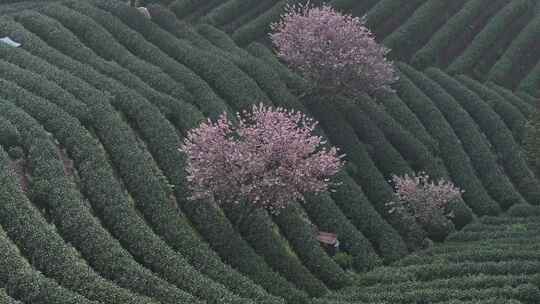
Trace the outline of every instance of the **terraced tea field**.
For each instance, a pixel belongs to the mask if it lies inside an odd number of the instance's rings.
[[[535,110],[540,82],[540,54],[537,50],[540,1],[332,0],[332,6],[359,16],[364,14],[379,39],[392,48],[400,76],[392,92],[354,98],[303,98],[307,82],[279,62],[265,40],[269,24],[279,18],[285,4],[297,1],[206,0],[149,1],[150,20],[120,0],[10,1],[0,3],[0,35],[22,44],[18,48],[0,42],[0,303],[87,303],[118,304],[237,303],[539,303],[538,227],[540,182],[528,164],[523,149],[526,123]],[[207,117],[215,118],[224,111],[239,111],[260,103],[305,111],[320,122],[320,132],[347,155],[347,168],[339,176],[336,191],[308,197],[306,204],[294,203],[277,216],[261,211],[255,213],[256,228],[237,231],[232,225],[235,215],[210,203],[189,201],[184,168],[186,158],[178,149],[187,132]],[[434,177],[450,179],[465,191],[463,199],[452,204],[454,232],[445,242],[426,249],[425,230],[386,211],[384,205],[394,197],[389,176],[424,170]],[[317,231],[336,232],[342,247],[352,256],[352,268],[343,267],[318,244]],[[440,235],[429,234],[430,239],[440,241]]]

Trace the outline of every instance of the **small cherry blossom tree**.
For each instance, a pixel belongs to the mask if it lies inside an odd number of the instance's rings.
[[[391,181],[394,186],[396,200],[388,203],[390,213],[407,213],[414,216],[419,224],[421,224],[424,228],[433,227],[435,222],[440,222],[442,218],[449,222],[448,219],[453,217],[453,213],[449,211],[449,205],[453,200],[460,199],[463,192],[451,182],[441,179],[434,181],[424,172],[420,172],[410,175],[406,174],[402,176],[393,175]]]
[[[341,14],[328,5],[320,7],[313,7],[309,4],[294,6],[287,6],[285,13],[280,21],[271,25],[272,32],[270,38],[277,51],[277,55],[296,71],[310,81],[319,92],[332,94],[339,93],[357,94],[364,92],[370,93],[381,88],[389,88],[390,84],[397,80],[396,73],[392,63],[386,59],[389,49],[377,43],[372,33],[366,26],[366,19]]]
[[[248,111],[237,113],[238,125],[234,126],[225,113],[215,122],[208,120],[189,132],[180,150],[187,155],[187,178],[192,194],[191,199],[209,199],[220,205],[241,205],[244,213],[235,224],[237,229],[252,212],[259,208],[264,208],[273,213],[277,213],[292,201],[304,201],[304,193],[320,193],[328,190],[331,184],[330,180],[343,166],[342,155],[338,155],[338,148],[327,148],[321,136],[312,135],[318,123],[300,112],[286,110],[282,108],[272,109],[261,104]]]

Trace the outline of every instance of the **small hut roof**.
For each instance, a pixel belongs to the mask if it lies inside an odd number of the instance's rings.
[[[338,242],[337,237],[337,235],[333,233],[323,232],[319,232],[317,238],[318,241],[325,244],[334,245]]]

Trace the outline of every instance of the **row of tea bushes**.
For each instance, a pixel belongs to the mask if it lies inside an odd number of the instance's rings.
[[[464,92],[458,82],[453,79],[439,70],[435,69],[428,69],[426,74],[438,84],[432,83],[433,92],[429,94],[432,100],[436,101],[438,107],[453,127],[456,133],[459,137],[472,162],[477,174],[483,183],[489,194],[498,201],[502,209],[506,209],[515,204],[525,202],[520,194],[509,180],[506,174],[500,166],[497,158],[491,150],[492,143],[488,141],[485,134],[471,116],[460,104],[458,100],[462,101],[464,98]]]
[[[1,204],[0,221],[7,234],[19,247],[21,251],[35,268],[64,286],[82,294],[89,299],[106,303],[156,303],[148,298],[140,296],[120,287],[112,282],[103,278],[88,265],[74,248],[66,244],[55,228],[47,222],[38,209],[33,206],[28,199],[15,199],[17,194],[12,194],[12,204]],[[58,201],[65,204],[63,193],[67,190],[63,187],[64,172],[48,137],[41,126],[34,119],[10,102],[4,101],[0,104],[2,110],[17,127],[21,134],[23,144],[29,155],[28,157],[31,168],[32,179],[30,197],[34,202],[41,201]],[[37,98],[31,99],[29,95],[13,96],[17,94],[11,88],[15,89],[18,87],[3,80],[0,80],[5,90],[2,90],[2,97],[7,97],[26,109],[31,105],[43,117],[49,120],[55,109],[48,108],[46,104]]]
[[[415,67],[421,69],[431,66],[445,67],[452,59],[453,54],[449,51],[457,49],[456,43],[458,45],[471,42],[465,41],[463,36],[471,38],[477,33],[473,31],[477,29],[476,24],[480,24],[488,18],[500,8],[500,4],[504,2],[507,4],[508,0],[498,1],[495,4],[493,0],[473,0],[465,3],[461,9],[453,16],[438,30],[433,34],[425,45],[415,53],[410,62]]]
[[[441,112],[436,107],[431,99],[410,80],[408,78],[409,72],[420,77],[425,77],[406,65],[400,65],[400,69],[407,71],[407,74],[402,73],[401,78],[398,84],[398,92],[403,100],[414,112],[434,138],[439,141],[440,154],[454,182],[466,192],[463,195],[464,200],[477,215],[496,214],[500,213],[500,208],[487,193],[482,184],[476,175],[470,159],[464,150],[456,134]]]
[[[427,1],[415,10],[415,12],[398,28],[389,35],[384,38],[383,42],[385,46],[389,47],[392,51],[390,55],[402,61],[409,61],[412,56],[421,48],[440,27],[444,25],[447,20],[467,2],[464,0],[456,1]],[[444,12],[444,18],[440,13]]]
[[[483,28],[481,32],[476,35],[474,39],[459,57],[458,57],[449,65],[448,70],[451,73],[463,73],[470,72],[475,66],[487,50],[490,49],[503,34],[505,30],[512,22],[526,11],[531,9],[531,1],[527,0],[517,0],[510,2],[494,16],[490,20],[488,24]]]

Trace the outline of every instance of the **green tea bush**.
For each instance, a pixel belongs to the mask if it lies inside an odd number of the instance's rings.
[[[60,285],[53,278],[48,278],[40,272],[34,269],[27,259],[21,255],[21,252],[15,243],[9,239],[5,230],[0,227],[0,278],[1,286],[5,289],[0,290],[0,299],[5,303],[21,303],[13,299],[13,298],[36,303],[50,303],[51,300],[55,303],[83,303],[88,304],[100,302],[96,301],[91,301],[79,294]],[[9,205],[16,206],[20,204],[25,204],[30,206],[30,203],[25,195],[20,190],[16,181],[10,171],[8,164],[9,159],[5,151],[0,146],[0,182],[3,191],[0,192],[0,198],[5,205]],[[28,229],[34,231],[35,229],[32,224],[28,224]],[[2,99],[3,104],[8,102]],[[8,294],[13,297],[11,299]]]
[[[507,213],[511,216],[516,217],[539,217],[540,215],[540,208],[537,206],[533,206],[525,204],[518,204],[520,205],[515,205],[510,208]]]
[[[2,303],[11,304],[20,304],[22,303],[18,301],[8,295],[4,289],[0,289],[0,301],[2,301]]]
[[[7,148],[11,147],[18,146],[20,141],[20,134],[15,126],[11,123],[4,117],[0,116],[0,145],[1,145]]]
[[[131,210],[131,216],[120,219],[121,214],[125,214],[128,210],[114,210],[114,208],[122,208],[119,203],[123,201],[124,207],[130,208],[126,197],[121,198],[122,193],[117,182],[111,181],[112,176],[112,172],[109,172],[109,176],[100,176],[103,183],[107,184],[98,185],[95,180],[91,179],[95,174],[87,163],[85,167],[78,170],[84,190],[89,191],[89,183],[94,183],[92,190],[97,192],[86,192],[88,198],[93,205],[99,197],[99,191],[103,191],[103,187],[108,186],[108,199],[101,198],[103,204],[107,204],[107,199],[114,200],[117,204],[109,204],[114,211],[99,213],[103,216],[107,215],[114,218],[107,221],[114,221],[116,227],[109,226],[111,231],[125,244],[127,237],[120,232],[127,229],[119,229],[118,225],[125,224],[128,220],[136,223],[128,226],[130,235],[138,235],[137,239],[142,241],[146,246],[138,245],[131,239],[128,249],[135,256],[144,256],[151,269],[159,273],[168,280],[208,300],[224,298],[224,296],[229,297],[233,302],[234,296],[227,291],[224,287],[214,283],[198,273],[187,264],[181,256],[177,255],[161,240],[157,238],[138,216],[134,210]],[[122,131],[126,129],[117,123],[114,127],[101,121],[101,126],[110,132],[107,137],[97,129],[99,137],[104,139],[103,143],[106,148],[110,148],[108,140],[115,142],[115,150],[122,149],[122,142],[129,138],[125,130],[123,140],[119,140],[118,136],[114,136],[116,132]],[[56,116],[63,114],[60,109],[48,106],[37,98],[30,98],[29,94],[26,99],[31,100],[34,108],[38,109],[39,104],[42,108],[42,114],[45,118],[50,120],[49,124],[59,123],[46,116],[54,112]],[[100,172],[103,174],[106,161],[104,154],[95,150],[97,146],[94,142],[94,150],[95,158],[102,154],[101,165],[97,168],[102,168]],[[133,144],[131,147],[132,155],[129,159],[132,172],[138,170],[135,164],[137,164],[136,155],[133,151]],[[110,121],[114,121],[114,110],[109,108],[107,114],[101,113],[97,116],[102,117]],[[148,185],[152,184],[152,173],[150,170],[145,174],[136,175],[143,177]],[[132,183],[136,182],[135,176],[130,176],[125,180],[127,188],[132,188]],[[66,132],[72,132],[76,125],[72,123],[69,128],[58,131],[65,136]],[[153,195],[162,189],[160,186],[154,185],[156,190],[147,195]],[[73,139],[69,141],[59,135],[60,139],[65,143],[73,143]],[[138,193],[131,191],[136,201],[140,199]],[[168,256],[168,266],[162,263],[164,256]],[[95,112],[99,104],[89,105]],[[115,158],[115,154],[110,154],[114,163],[119,165]],[[54,127],[59,128],[59,125],[47,125],[51,130]],[[73,147],[67,145],[68,151],[71,152]],[[121,176],[124,174],[121,166],[119,169]],[[100,105],[104,108],[103,112],[107,111],[107,106]],[[70,121],[65,116],[61,121]],[[214,294],[208,293],[211,289],[215,290]],[[170,267],[173,263],[177,265],[174,267]],[[78,159],[74,157],[78,165]],[[236,301],[242,302],[242,300],[238,299]],[[183,269],[181,273],[178,269]],[[10,87],[5,86],[7,90]],[[21,96],[19,100],[24,99]],[[113,193],[116,189],[117,193]],[[92,169],[95,171],[99,169]]]
[[[242,15],[247,12],[262,1],[258,0],[232,0],[230,1],[226,1],[214,8],[204,16],[201,20],[202,22],[211,24],[215,26],[221,26],[228,23]]]
[[[1,223],[12,240],[17,243],[21,251],[25,255],[35,268],[64,286],[93,300],[108,303],[156,303],[146,297],[137,295],[103,278],[90,267],[73,247],[67,245],[53,226],[48,223],[37,208],[32,205],[28,199],[15,199],[13,189],[7,199],[13,198],[13,204],[2,204],[0,218]],[[25,147],[29,152],[28,158],[32,167],[31,174],[37,178],[42,174],[49,174],[46,180],[35,179],[31,181],[29,197],[34,201],[57,200],[65,204],[63,196],[65,189],[58,183],[64,175],[63,168],[54,168],[54,163],[47,162],[42,160],[52,157],[57,157],[56,152],[51,150],[51,144],[43,129],[34,119],[10,102],[5,101],[0,104],[2,113],[9,115],[10,119],[18,128]],[[42,105],[29,98],[10,96],[18,88],[18,93],[23,90],[4,80],[0,80],[3,88],[2,97],[8,97],[24,108],[30,105],[43,116],[57,113],[43,109]]]
[[[341,236],[341,241],[346,247],[350,247],[355,259],[355,267],[359,270],[369,268],[378,263],[378,259],[375,253],[370,250],[371,246],[360,233],[348,221],[331,200],[314,197],[315,201],[304,206],[310,217],[316,224],[319,228],[329,230],[335,229]],[[255,79],[262,79],[258,82],[276,105],[288,108],[303,109],[303,107],[294,96],[291,95],[281,82],[278,76],[273,74],[274,72],[264,65],[263,61],[254,61],[250,68],[243,68],[243,70]],[[203,33],[211,41],[223,49],[242,57],[233,60],[241,67],[245,64],[240,61],[246,62],[249,54],[243,54],[244,51],[236,46],[233,41],[221,32],[209,26],[199,26],[199,32]],[[282,226],[285,231],[294,224],[290,223],[291,224]]]
[[[205,25],[198,26],[198,32],[200,33],[218,48],[218,51],[222,53],[233,62],[247,74],[256,81],[258,85],[270,99],[274,105],[297,109],[301,110],[303,106],[299,100],[288,89],[286,85],[280,78],[279,74],[275,71],[262,60],[255,57],[248,53],[244,50],[237,46],[229,36],[213,27]]]
[[[335,106],[340,110],[342,116],[343,116],[354,130],[359,139],[369,147],[368,152],[380,171],[387,179],[393,174],[403,174],[412,172],[410,167],[393,145],[388,142],[384,134],[365,112],[364,114],[356,104],[361,103],[372,102],[368,96],[363,96],[353,100],[344,100]]]
[[[540,13],[536,15],[519,34],[514,39],[511,44],[506,50],[500,59],[491,68],[487,76],[487,79],[505,87],[514,88],[518,85],[519,81],[533,68],[534,64],[539,61],[540,57],[536,49],[540,46],[536,39],[540,34]]]
[[[281,231],[287,238],[291,244],[295,248],[296,253],[308,268],[329,287],[333,289],[338,289],[352,284],[352,280],[342,270],[324,251],[315,237],[316,233],[306,220],[301,218],[306,216],[302,215],[298,206],[295,204],[284,210],[278,215],[273,218],[281,229]]]
[[[522,79],[517,89],[525,92],[535,97],[539,98],[540,96],[540,89],[538,89],[540,86],[540,63],[539,61],[532,69],[527,76]]]
[[[224,281],[234,289],[244,285],[249,283],[239,277],[236,273],[231,270],[221,270],[224,266],[219,266],[221,262],[217,262],[219,259],[209,250],[204,251],[205,246],[200,247],[194,244],[200,244],[200,241],[193,241],[190,233],[185,235],[180,232],[186,232],[192,230],[189,225],[182,229],[168,229],[171,231],[177,233],[177,236],[185,236],[178,249],[190,257],[190,261],[197,261],[195,264],[206,273],[208,273],[219,281]],[[38,69],[40,73],[45,74],[54,79],[59,83],[68,83],[64,86],[71,89],[71,93],[78,97],[91,103],[95,103],[97,100],[104,99],[99,92],[90,90],[84,84],[82,85],[76,81],[76,78],[66,79],[66,76],[58,76],[58,70],[51,66],[47,67],[42,63],[38,65],[32,63],[28,60],[23,60],[17,64],[29,64],[26,68]],[[80,67],[74,62],[64,57],[49,49],[42,50],[36,45],[39,41],[35,39],[29,39],[33,36],[29,36],[27,42],[34,41],[34,50],[44,57],[52,57],[48,59],[63,67],[84,78],[92,75],[89,69]],[[265,296],[260,293],[260,289],[253,286],[244,289],[244,293],[257,298]],[[136,100],[132,94],[128,93],[124,93],[117,96],[125,96],[127,100]],[[113,212],[106,212],[105,215],[117,215]],[[112,223],[117,224],[118,220],[113,218]],[[168,213],[171,215],[179,213],[176,209],[173,213]],[[118,103],[123,104],[121,98]],[[186,242],[191,245],[186,247]],[[114,83],[109,81],[105,83]]]
[[[386,263],[392,262],[402,257],[404,250],[404,244],[398,232],[380,215],[369,201],[360,187],[349,174],[341,174],[338,180],[341,184],[331,194],[333,199],[347,217],[370,241],[376,251]]]
[[[345,210],[339,208],[336,202],[327,194],[316,195],[309,197],[308,203],[303,206],[310,218],[320,230],[335,232],[338,236],[341,247],[351,254],[354,269],[358,271],[364,271],[372,268],[378,265],[381,261],[368,239],[359,231],[345,215]]]
[[[401,25],[425,0],[414,0],[404,3],[398,0],[380,0],[365,14],[368,21],[368,26],[380,40],[385,37]]]
[[[489,22],[484,28],[474,39],[459,57],[458,57],[449,65],[448,70],[451,74],[470,72],[485,53],[485,52],[491,48],[496,41],[504,32],[507,27],[517,18],[528,9],[531,9],[531,1],[527,0],[516,0],[508,3],[504,8],[491,18]]]
[[[90,210],[84,204],[81,196],[64,175],[64,166],[56,154],[54,144],[45,141],[37,150],[32,146],[25,147],[30,151],[28,158],[32,173],[32,184],[40,185],[40,190],[48,192],[62,191],[63,196],[45,196],[42,200],[53,220],[63,237],[76,246],[88,262],[98,271],[121,286],[160,300],[165,303],[192,302],[194,298],[159,278],[136,262],[130,254],[122,248],[119,242],[111,237],[109,233],[102,227],[97,219],[93,217]],[[90,137],[71,116],[59,115],[64,118],[63,125],[59,124],[54,131],[71,132],[71,137]],[[24,96],[40,110],[47,109],[44,101],[28,95]],[[47,135],[43,132],[40,136],[47,139]],[[42,86],[50,84],[47,80]],[[40,87],[35,90],[40,92]]]
[[[466,192],[463,195],[464,200],[475,213],[479,215],[492,214],[498,214],[500,210],[499,206],[489,196],[475,173],[468,155],[465,152],[456,134],[439,109],[434,105],[433,101],[420,90],[412,81],[407,77],[412,74],[419,85],[426,77],[407,66],[400,64],[400,69],[408,74],[402,74],[398,90],[402,100],[416,113],[431,133],[433,137],[439,140],[441,156],[454,182]]]
[[[345,270],[351,269],[353,264],[353,257],[350,255],[344,252],[338,252],[334,257],[334,259],[338,265],[344,269]]]
[[[244,265],[249,265],[245,263],[249,255],[256,260],[259,258],[255,258],[251,252],[251,248],[245,247],[246,246],[245,242],[243,245],[243,240],[239,239],[235,234],[237,233],[231,232],[231,236],[225,237],[220,234],[222,233],[217,233],[213,233],[214,240],[214,244],[222,244],[222,250],[226,248],[231,248],[226,250],[231,250],[234,248],[235,252],[233,256],[231,251],[231,257],[235,256],[234,257],[235,261],[237,258],[239,264],[241,260]],[[150,199],[149,197],[153,195],[157,195],[157,191],[151,189],[158,189],[162,186],[153,185],[155,186],[149,186],[147,182],[147,184],[142,186],[138,185],[137,187],[133,186],[136,191],[139,191],[139,195],[144,199],[137,200],[137,202],[143,204],[138,206],[143,209],[143,211],[152,219],[154,224],[161,223],[165,220],[163,217],[159,218],[155,217],[156,212],[153,208],[157,207],[156,203],[161,201],[166,207],[168,200],[163,198],[159,199]],[[129,107],[129,101],[137,100],[136,98],[130,97],[130,93],[125,92],[121,95],[121,99],[115,99],[117,103],[116,102],[115,106],[124,105],[128,108],[123,110],[128,112],[124,112],[129,115],[128,116],[134,115],[133,110],[140,109],[141,105],[134,107],[133,106]],[[228,226],[222,226],[226,223],[223,218],[219,220],[219,216],[224,217],[213,211],[207,215],[214,213],[213,217],[217,217],[214,221],[216,225],[220,224],[223,228]],[[260,266],[253,266],[260,262],[260,260],[253,265],[249,266],[249,268],[243,268],[244,270],[249,269],[249,273],[256,273],[260,270]],[[163,154],[165,151],[176,150],[174,152],[178,154],[178,151],[175,149],[176,145],[171,144],[168,149],[162,149],[162,146],[153,150],[154,151],[162,151]],[[272,275],[267,273],[264,277],[266,281],[270,282],[273,280],[282,280],[274,275]],[[153,138],[155,142],[164,138],[164,133],[157,133],[161,135],[157,136],[153,134],[145,138]],[[244,257],[240,259],[238,252],[239,248],[246,248],[246,252]],[[230,243],[234,239],[237,244],[236,249],[234,246],[232,247],[228,244],[223,243],[223,240],[229,240]],[[288,294],[292,297],[299,297],[298,293],[294,291],[290,291]],[[276,289],[277,288],[285,288],[287,287],[282,287],[278,284],[272,284],[272,288]],[[124,165],[128,165],[128,160],[121,158],[117,158],[117,162],[121,160],[125,162]],[[180,164],[180,162],[173,166],[167,166],[163,168],[169,168],[172,170]],[[160,231],[163,233],[167,230],[164,226],[161,225]],[[172,221],[178,221],[170,218],[171,214],[168,218],[169,224],[171,220]],[[156,200],[152,204],[144,203],[145,202],[149,202],[152,200]],[[179,179],[176,179],[175,185],[178,185]],[[134,112],[140,114],[138,115],[143,115],[144,112]],[[137,174],[137,176],[144,176],[147,174]],[[164,118],[158,118],[153,121],[158,121]],[[163,216],[168,213],[159,212]],[[146,111],[151,112],[147,107]],[[277,293],[280,294],[287,294],[287,292],[283,293]],[[144,117],[142,121],[147,121]],[[146,188],[146,192],[144,187],[152,187],[150,188]],[[230,225],[228,229],[232,231]],[[177,243],[179,247],[181,243]],[[132,114],[130,115],[129,112],[130,110]],[[196,211],[196,208],[191,210]],[[152,147],[156,147],[154,144]],[[181,171],[179,168],[177,171]],[[207,225],[206,221],[204,225]],[[204,231],[202,235],[205,235]],[[269,270],[263,270],[264,272]],[[261,275],[261,280],[263,277]],[[127,171],[127,167],[125,167]],[[219,243],[215,243],[219,241]],[[170,152],[169,155],[170,158]],[[129,169],[132,170],[132,168]],[[163,158],[158,158],[161,159]],[[190,207],[185,207],[188,208]],[[212,239],[211,242],[212,244]],[[282,284],[284,283],[279,283]]]
[[[381,104],[385,111],[393,117],[401,126],[412,134],[428,148],[429,152],[436,156],[439,156],[439,143],[428,132],[419,119],[401,98],[398,94],[392,93],[381,93],[376,96],[376,100]],[[397,84],[399,88],[399,81]]]
[[[408,61],[418,49],[422,47],[439,28],[445,24],[447,18],[441,16],[442,11],[448,16],[459,10],[466,0],[459,0],[457,1],[426,1],[416,9],[409,19],[384,39],[384,44],[392,50],[391,57],[404,61]]]
[[[380,268],[375,272],[368,273],[361,275],[361,281],[363,286],[371,286],[377,284],[392,284],[410,281],[420,281],[424,282],[434,280],[460,277],[463,279],[468,276],[484,274],[492,276],[497,275],[534,275],[540,267],[540,263],[536,261],[515,261],[499,262],[489,262],[477,263],[471,262],[451,264],[439,263],[423,265],[415,265],[404,267],[386,267]]]
[[[493,5],[491,0],[475,0],[466,2],[460,10],[453,16],[438,30],[430,37],[428,42],[420,49],[415,53],[411,60],[411,64],[420,70],[430,66],[443,66],[453,58],[448,58],[448,49],[462,37],[464,32],[471,32],[468,28],[475,23],[474,21],[482,18],[482,14],[486,12],[488,6]]]
[[[467,278],[460,277],[444,279],[438,279],[427,282],[421,282],[407,281],[396,284],[392,284],[392,291],[397,292],[406,292],[412,290],[424,288],[435,289],[442,289],[450,287],[457,290],[477,289],[496,288],[501,288],[505,286],[518,286],[527,283],[532,280],[533,276],[515,275],[499,275],[493,276],[480,274],[467,277]],[[386,292],[388,289],[388,285],[375,285],[363,289],[363,292],[373,294]]]
[[[239,27],[233,32],[231,36],[239,45],[244,46],[252,42],[257,40],[265,35],[268,30],[270,24],[278,20],[283,12],[284,7],[288,4],[295,4],[299,0],[280,0],[270,8],[255,18]]]
[[[272,8],[276,2],[273,0],[260,0],[257,5],[253,7],[248,11],[245,14],[241,15],[222,26],[222,30],[227,33],[230,34],[234,33],[236,30],[244,25],[249,23],[256,18]],[[255,38],[265,43],[266,37],[267,36],[263,35],[263,36]]]
[[[446,90],[447,94],[442,91],[439,94],[440,98],[435,98],[436,95],[432,95],[432,100],[440,100],[439,107],[448,120],[453,126],[456,133],[460,138],[476,170],[477,174],[481,179],[486,189],[499,203],[504,210],[515,204],[524,202],[523,198],[513,185],[515,185],[521,190],[524,188],[519,187],[523,182],[528,183],[534,182],[535,178],[522,180],[514,180],[515,184],[512,184],[499,166],[498,158],[491,152],[491,144],[496,145],[496,147],[504,148],[507,143],[497,145],[493,142],[487,141],[496,133],[503,135],[493,129],[489,134],[486,129],[486,125],[481,123],[480,119],[489,113],[489,107],[486,107],[473,113],[471,107],[482,103],[478,96],[464,88],[460,83],[441,71],[433,68],[427,69],[427,74],[440,85],[440,89]],[[512,154],[511,158],[520,157],[519,150],[514,150]],[[524,185],[526,190],[531,190],[535,188],[531,183],[531,187]],[[503,163],[502,164],[507,170],[510,168]],[[478,124],[474,122],[473,117],[477,119]],[[535,187],[540,189],[540,183]],[[492,119],[497,120],[497,116]],[[483,137],[487,134],[487,139]],[[540,198],[535,196],[535,200]],[[468,114],[465,110],[469,110]]]
[[[402,236],[410,249],[417,249],[423,247],[424,233],[417,225],[408,223],[396,217],[393,217],[386,212],[385,203],[391,200],[393,193],[391,188],[381,173],[377,168],[369,156],[363,144],[359,141],[352,128],[334,106],[330,106],[330,101],[319,98],[314,98],[306,101],[306,105],[315,118],[320,122],[330,141],[341,148],[347,154],[347,160],[355,164],[359,173],[354,176],[361,185],[367,196],[379,213],[389,221]],[[346,100],[336,99],[333,102],[346,102]]]
[[[481,97],[499,116],[503,120],[507,127],[511,130],[514,140],[519,144],[523,143],[525,135],[525,129],[527,118],[512,104],[505,98],[492,89],[473,79],[462,75],[458,77],[461,82],[471,90]]]
[[[39,11],[60,22],[75,35],[82,42],[99,56],[109,61],[113,60],[125,68],[145,82],[152,88],[177,99],[190,101],[192,97],[185,89],[183,84],[175,81],[160,69],[138,58],[116,41],[114,37],[102,26],[90,18],[76,11],[61,5],[52,4],[45,7]],[[108,23],[119,33],[118,19],[114,22],[112,16],[103,13],[106,17],[100,19],[111,22]],[[86,5],[79,3],[80,10],[93,12],[99,14],[98,9],[92,9],[92,5]],[[123,33],[125,36],[130,37],[127,33]]]
[[[442,161],[434,156],[421,141],[420,141],[409,131],[405,128],[391,116],[389,114],[384,106],[371,99],[365,99],[357,103],[357,105],[380,129],[388,140],[399,152],[408,163],[414,171],[422,171],[429,172],[434,178],[448,177],[448,173]]]
[[[508,300],[513,298],[526,299],[526,303],[533,303],[537,295],[535,288],[537,288],[530,285],[521,285],[517,287],[506,286],[494,288],[476,289],[471,289],[457,290],[451,287],[439,288],[435,289],[429,288],[424,288],[408,290],[403,292],[390,292],[375,294],[358,295],[353,299],[346,300],[377,302],[386,301],[392,303],[441,303],[444,301],[452,301],[449,303],[456,303],[453,301],[474,301],[475,304],[480,299],[491,299],[495,298]]]
[[[523,156],[521,148],[512,135],[511,131],[507,128],[500,116],[492,109],[499,107],[496,104],[499,97],[490,95],[488,91],[480,90],[472,92],[473,89],[478,89],[480,85],[469,78],[465,76],[461,76],[456,79],[468,86],[471,90],[463,86],[459,86],[459,90],[456,100],[460,102],[467,111],[471,114],[490,140],[498,156],[498,160],[504,167],[506,173],[515,186],[526,200],[532,203],[540,201],[540,193],[538,190],[540,186],[536,178],[529,168],[526,160]],[[488,105],[490,98],[492,101],[492,106]],[[459,84],[455,83],[456,87]]]
[[[120,43],[131,52],[147,62],[156,66],[173,78],[176,82],[184,85],[192,97],[185,100],[194,104],[207,116],[216,117],[224,111],[230,110],[225,103],[212,89],[204,80],[193,71],[181,63],[175,60],[157,47],[145,39],[143,35],[131,29],[109,13],[95,7],[79,2],[68,2],[64,3],[73,9],[92,18],[106,29],[115,37],[116,41]],[[141,18],[140,16],[136,17],[133,18]]]
[[[523,115],[528,120],[535,111],[535,109],[533,105],[522,99],[522,97],[505,88],[498,85],[492,82],[487,82],[486,85],[504,98],[509,102],[515,106]]]
[[[208,2],[210,2],[210,0],[201,1],[195,0],[176,0],[169,5],[169,8],[175,13],[177,17],[181,19],[186,17],[193,13],[197,8],[203,5]]]
[[[259,58],[265,62],[269,67],[273,68],[287,86],[292,93],[296,95],[301,95],[305,93],[309,86],[306,80],[291,71],[275,57],[273,53],[268,48],[263,45],[259,43],[251,43],[246,49],[254,56]]]
[[[521,91],[517,91],[513,93],[527,103],[532,106],[535,107],[538,105],[538,99],[531,95],[525,92]]]
[[[224,58],[213,52],[193,48],[190,44],[176,38],[173,35],[162,29],[156,24],[145,18],[141,18],[137,10],[131,9],[126,9],[121,5],[115,2],[97,0],[93,0],[97,6],[111,13],[132,29],[139,32],[149,41],[157,46],[171,57],[184,64],[203,78],[219,94],[236,110],[246,108],[255,100],[259,102],[269,102],[268,98],[261,90],[254,81],[231,62]]]
[[[99,57],[79,41],[77,37],[58,22],[51,18],[34,12],[19,15],[18,19],[24,26],[38,34],[54,47],[61,51],[66,53],[75,58],[94,66],[94,68],[102,73],[120,81],[130,88],[136,91],[153,102],[158,104],[162,107],[176,110],[180,107],[187,108],[181,99],[176,100],[157,92],[141,80],[119,65],[110,61],[106,61]],[[57,31],[61,32],[66,36],[61,36],[50,35],[53,28]],[[170,110],[171,116],[179,120],[178,114]],[[103,84],[99,87],[107,87],[107,84]]]

